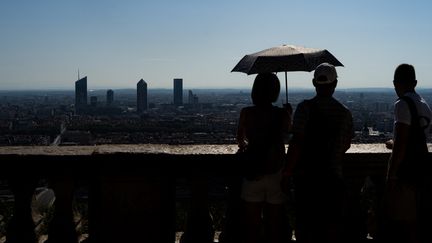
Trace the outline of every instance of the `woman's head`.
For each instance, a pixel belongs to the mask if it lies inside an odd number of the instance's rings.
[[[275,74],[271,73],[261,73],[256,76],[252,89],[251,97],[253,104],[257,105],[270,104],[277,100],[280,92],[280,83],[278,78]]]

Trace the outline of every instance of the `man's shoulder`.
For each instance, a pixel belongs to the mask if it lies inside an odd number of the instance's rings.
[[[321,98],[317,96],[314,97],[309,99],[305,99],[298,104],[298,107],[308,107],[317,105],[319,106],[321,102]]]
[[[295,113],[299,114],[300,113],[304,113],[306,112],[311,108],[312,102],[313,99],[306,99],[302,101],[298,104],[297,105],[295,112]]]
[[[398,120],[404,117],[406,121],[410,120],[411,118],[411,106],[414,106],[419,116],[422,117],[432,120],[432,111],[427,102],[419,95],[415,93],[413,94],[409,93],[409,95],[407,94],[401,97],[395,102],[394,107],[395,114],[396,120]]]
[[[401,97],[397,99],[394,104],[396,110],[397,109],[402,107],[404,108],[408,108],[407,105],[408,105],[407,102],[404,97]]]
[[[297,109],[300,110],[310,109],[310,108],[315,106],[329,109],[346,113],[351,113],[351,112],[348,107],[343,104],[332,96],[329,100],[327,97],[326,101],[322,102],[319,98],[315,97],[311,99],[304,100],[297,105]]]
[[[347,113],[351,113],[350,109],[345,105],[343,104],[338,100],[334,98],[333,99],[333,100],[335,108],[339,110]]]
[[[405,104],[410,101],[417,105],[424,105],[429,106],[422,96],[415,92],[409,92],[400,97],[396,100],[395,105],[399,105],[405,103]]]
[[[297,108],[301,108],[307,105],[310,101],[311,100],[302,100],[299,104],[298,102]]]

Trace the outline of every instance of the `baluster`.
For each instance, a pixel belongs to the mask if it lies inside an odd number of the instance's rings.
[[[35,226],[32,218],[31,205],[33,194],[35,189],[37,185],[38,179],[35,177],[27,177],[25,178],[13,178],[9,180],[10,187],[12,192],[14,196],[14,200],[13,215],[8,225],[6,237],[6,243],[36,243]]]
[[[213,226],[213,222],[209,211],[208,204],[208,178],[203,176],[199,176],[191,178],[191,199],[190,208],[188,212],[187,219],[186,229],[182,239],[181,243],[206,242],[213,242],[214,232]]]
[[[73,211],[73,203],[74,181],[70,176],[64,176],[62,177],[56,177],[51,179],[50,184],[51,187],[54,191],[56,197],[54,207],[54,215],[49,225],[48,240],[44,243],[77,243],[78,239],[75,227]]]

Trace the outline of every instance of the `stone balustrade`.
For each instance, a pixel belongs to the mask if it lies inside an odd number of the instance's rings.
[[[215,199],[209,195],[211,185],[210,180],[216,178],[222,189],[227,189],[219,199],[228,205],[220,242],[238,242],[238,211],[239,203],[238,192],[241,170],[239,159],[235,154],[237,147],[233,145],[102,145],[98,146],[20,147],[0,147],[0,158],[1,164],[0,179],[6,181],[14,196],[13,216],[8,224],[7,235],[7,243],[32,243],[36,242],[30,206],[35,188],[41,180],[47,180],[55,195],[55,207],[48,231],[48,243],[78,243],[72,211],[74,192],[78,184],[88,187],[88,242],[137,242],[166,243],[175,241],[176,221],[176,203],[179,199],[176,187],[180,179],[187,182],[190,207],[187,216],[187,225],[183,239],[185,243],[194,242],[213,242],[213,225],[209,212],[209,202]],[[381,144],[359,144],[352,146],[345,157],[345,173],[348,190],[345,231],[347,242],[359,242],[365,239],[368,232],[367,215],[361,204],[361,189],[367,176],[375,183],[378,197],[383,186],[387,160],[390,152]]]

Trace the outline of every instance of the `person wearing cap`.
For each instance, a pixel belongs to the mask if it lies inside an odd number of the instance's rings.
[[[283,183],[287,181],[286,178],[294,178],[296,205],[296,237],[299,242],[341,242],[341,228],[344,191],[344,185],[342,171],[344,154],[350,147],[353,131],[352,114],[346,107],[333,97],[338,81],[335,67],[327,63],[322,63],[316,68],[312,82],[315,88],[316,94],[313,98],[299,103],[295,111],[292,130],[293,136],[288,148],[287,165],[284,171],[284,178]]]
[[[415,90],[417,83],[414,66],[408,64],[401,64],[395,69],[393,82],[398,99],[395,103],[394,108],[395,123],[394,124],[394,138],[386,143],[387,147],[393,150],[389,159],[386,180],[385,203],[385,226],[390,234],[384,236],[388,240],[395,242],[432,242],[432,238],[429,232],[431,226],[429,222],[432,216],[431,207],[432,203],[431,196],[431,182],[429,178],[430,168],[428,158],[427,137],[430,133],[432,114],[430,107],[426,102]]]

